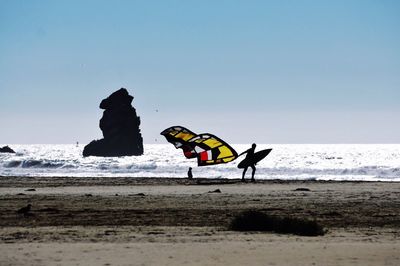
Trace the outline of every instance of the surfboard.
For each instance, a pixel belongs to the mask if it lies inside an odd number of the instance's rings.
[[[247,158],[243,159],[238,165],[237,167],[240,168],[245,168],[251,165],[251,164],[255,164],[264,159],[272,150],[273,149],[264,149],[266,150],[262,150],[255,153],[254,154],[253,158],[251,158],[251,160]]]

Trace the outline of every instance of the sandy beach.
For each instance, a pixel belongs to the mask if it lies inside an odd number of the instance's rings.
[[[260,181],[256,183],[242,183],[238,180],[216,179],[120,178],[86,178],[2,177],[0,183],[0,229],[1,265],[244,265],[400,265],[400,183],[370,182],[269,181]],[[257,210],[274,216],[303,218],[315,220],[326,229],[325,236],[311,237],[279,234],[271,232],[238,232],[229,230],[229,225],[233,217],[246,210]],[[29,215],[16,214],[16,210],[29,204],[33,205]]]

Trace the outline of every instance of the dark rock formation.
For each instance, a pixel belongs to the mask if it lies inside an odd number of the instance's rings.
[[[15,153],[14,149],[13,151],[9,146],[5,146],[1,148],[0,146],[0,153]]]
[[[107,98],[100,103],[100,108],[105,110],[100,121],[100,129],[102,130],[104,138],[99,140],[95,140],[84,147],[83,156],[96,156],[111,157],[122,156],[143,155],[143,140],[140,131],[140,117],[137,116],[135,108],[131,105],[133,97],[129,95],[125,88],[121,88],[121,89],[113,93]]]

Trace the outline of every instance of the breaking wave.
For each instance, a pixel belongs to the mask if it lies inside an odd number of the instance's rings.
[[[196,160],[186,160],[180,150],[176,150],[170,144],[164,145],[145,145],[145,155],[136,157],[134,156],[106,158],[102,157],[82,157],[83,146],[67,145],[11,145],[18,152],[14,154],[0,154],[0,176],[117,176],[140,177],[185,177],[188,167],[193,167],[193,173],[195,177],[226,178],[241,178],[241,170],[236,167],[241,158],[227,164],[203,167],[197,167]],[[257,150],[268,148],[273,148],[271,154],[257,165],[256,179],[282,179],[323,180],[335,180],[400,181],[400,145],[394,145],[258,145]],[[250,145],[231,145],[239,152],[246,150]]]

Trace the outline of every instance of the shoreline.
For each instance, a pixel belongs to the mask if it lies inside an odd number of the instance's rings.
[[[29,186],[34,187],[47,187],[70,186],[91,186],[95,185],[100,186],[130,186],[153,185],[218,185],[241,184],[253,184],[248,177],[245,182],[242,182],[240,178],[233,179],[225,178],[210,178],[204,177],[189,179],[185,177],[114,177],[116,176],[88,177],[46,176],[0,176],[0,187],[25,187]],[[376,181],[340,180],[319,180],[309,179],[305,180],[301,179],[292,179],[288,180],[280,179],[256,179],[255,184],[263,185],[272,184],[330,184],[334,183],[343,184],[375,183],[396,184],[400,184],[400,181]]]

